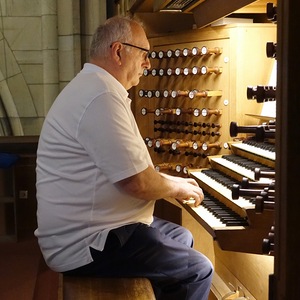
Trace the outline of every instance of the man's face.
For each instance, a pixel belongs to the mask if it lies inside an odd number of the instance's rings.
[[[133,38],[131,43],[123,46],[131,48],[126,53],[127,57],[126,62],[126,66],[125,68],[127,85],[126,88],[129,89],[133,86],[139,85],[138,84],[145,68],[149,69],[151,66],[148,55],[150,53],[147,51],[145,51],[150,49],[148,40],[144,31],[141,27],[135,26],[133,29]]]

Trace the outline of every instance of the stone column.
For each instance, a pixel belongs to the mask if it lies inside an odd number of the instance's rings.
[[[43,79],[44,101],[44,115],[46,115],[53,102],[58,94],[59,90],[59,84],[58,53],[58,47],[57,24],[57,9],[56,0],[41,0],[41,13],[42,35],[42,46],[43,68]]]
[[[62,1],[57,1],[58,21],[58,46],[59,68],[59,86],[60,90],[73,79],[75,75],[79,72],[82,66],[81,61],[81,54],[80,31],[80,0],[64,0]]]
[[[96,28],[106,20],[107,14],[106,10],[107,6],[106,1],[100,0],[91,0],[87,1],[81,1],[81,39],[82,61],[83,63],[88,61],[90,44],[92,39],[93,34]]]

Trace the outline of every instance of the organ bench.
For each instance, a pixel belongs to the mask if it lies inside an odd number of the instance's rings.
[[[155,300],[154,293],[150,281],[145,278],[102,278],[80,277],[64,276],[60,274],[60,283],[58,300],[134,300]]]

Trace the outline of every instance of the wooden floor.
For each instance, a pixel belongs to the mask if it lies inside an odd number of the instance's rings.
[[[58,274],[50,270],[45,264],[38,246],[37,241],[34,237],[29,237],[17,242],[9,241],[0,241],[0,299],[7,300],[58,300]]]

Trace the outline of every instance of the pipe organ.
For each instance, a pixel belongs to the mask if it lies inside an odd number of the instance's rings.
[[[165,199],[182,209],[184,226],[191,227],[192,233],[201,231],[198,249],[212,259],[215,265],[215,291],[216,299],[221,299],[226,293],[221,292],[217,282],[243,290],[247,299],[268,300],[268,277],[273,271],[275,180],[275,142],[276,116],[261,115],[264,104],[276,100],[276,87],[268,83],[275,63],[276,53],[276,24],[271,23],[261,24],[232,24],[193,30],[186,32],[150,38],[151,50],[151,69],[145,71],[138,86],[131,92],[134,99],[134,113],[141,132],[157,170],[174,175],[189,176],[195,179],[203,189],[205,197],[200,207],[194,207],[190,200],[181,205],[173,199]],[[275,8],[268,6],[268,15]]]

